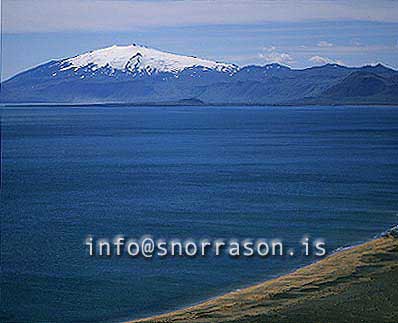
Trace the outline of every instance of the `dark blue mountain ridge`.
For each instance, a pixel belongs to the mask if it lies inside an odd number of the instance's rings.
[[[0,98],[2,103],[85,104],[101,103],[144,104],[178,103],[185,104],[256,104],[263,105],[306,104],[398,104],[398,72],[381,64],[373,66],[349,67],[333,64],[329,64],[302,69],[294,69],[275,63],[262,66],[252,65],[241,67],[234,65],[167,53],[137,45],[115,46],[90,52],[67,59],[51,61],[23,72],[2,83]]]

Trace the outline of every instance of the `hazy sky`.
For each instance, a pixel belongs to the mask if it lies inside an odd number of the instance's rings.
[[[0,0],[2,4],[3,50],[3,80],[20,71],[51,59],[71,56],[90,50],[117,44],[137,43],[176,53],[196,56],[243,65],[277,62],[298,68],[331,62],[355,66],[380,62],[398,69],[398,1],[390,0],[367,1],[321,0],[289,1],[229,0],[137,0]]]

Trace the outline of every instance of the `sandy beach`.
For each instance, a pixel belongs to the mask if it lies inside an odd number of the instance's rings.
[[[242,323],[267,322],[320,322],[398,322],[398,247],[397,226],[393,230],[381,237],[361,245],[337,252],[315,263],[297,270],[291,273],[242,290],[236,291],[191,307],[166,314],[129,322],[195,322],[199,323],[218,322],[238,322]]]

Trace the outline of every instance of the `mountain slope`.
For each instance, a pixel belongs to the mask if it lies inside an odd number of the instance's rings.
[[[386,93],[393,91],[393,90],[398,91],[398,84],[394,84],[393,80],[382,76],[377,74],[364,71],[358,71],[351,74],[342,81],[334,86],[333,86],[325,91],[324,95],[334,98],[343,97],[369,97],[375,95]]]
[[[19,74],[8,80],[2,84],[1,101],[11,103],[125,103],[146,104],[168,102],[181,102],[185,104],[201,102],[211,104],[373,104],[398,104],[398,72],[380,65],[351,68],[333,64],[299,70],[276,64],[261,66],[252,65],[241,68],[233,64],[221,63],[198,58],[173,54],[133,44],[129,46],[114,46],[89,52],[75,57],[49,62]]]
[[[350,73],[349,75],[334,85],[330,86],[319,96],[305,99],[307,103],[314,102],[325,104],[396,104],[398,101],[398,77],[397,73],[385,73],[377,74],[373,72],[368,72],[370,68],[364,68],[364,69]]]

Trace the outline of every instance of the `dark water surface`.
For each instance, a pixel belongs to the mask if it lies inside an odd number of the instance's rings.
[[[296,108],[215,107],[69,108],[20,108],[2,109],[2,144],[3,154],[1,251],[2,255],[1,322],[109,322],[150,315],[188,305],[287,272],[312,260],[299,257],[285,259],[175,258],[147,260],[127,258],[98,259],[88,257],[83,242],[88,233],[98,237],[112,237],[118,234],[135,237],[145,234],[166,238],[201,238],[206,237],[229,238],[281,238],[288,243],[297,243],[305,234],[326,239],[328,250],[370,239],[398,221],[398,107]]]

